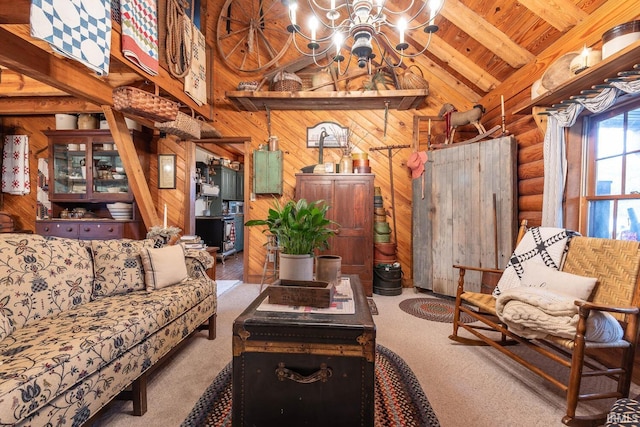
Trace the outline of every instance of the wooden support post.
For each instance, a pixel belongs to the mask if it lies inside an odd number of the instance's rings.
[[[145,226],[148,229],[155,225],[160,225],[160,221],[148,186],[147,179],[144,173],[137,154],[136,148],[122,113],[114,110],[109,105],[103,105],[103,110],[108,123],[117,148],[119,152],[128,178],[128,182],[131,187]]]

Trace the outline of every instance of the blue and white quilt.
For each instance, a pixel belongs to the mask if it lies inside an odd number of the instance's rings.
[[[111,40],[111,0],[32,0],[30,14],[31,36],[49,42],[53,49],[66,56],[82,63],[100,75],[107,75],[109,71]]]

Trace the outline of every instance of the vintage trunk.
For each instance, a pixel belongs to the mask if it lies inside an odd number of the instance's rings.
[[[325,314],[261,311],[257,309],[269,293],[266,289],[233,323],[233,426],[283,426],[287,425],[324,426],[374,426],[374,392],[375,326],[358,277],[349,275],[355,303],[355,314]]]

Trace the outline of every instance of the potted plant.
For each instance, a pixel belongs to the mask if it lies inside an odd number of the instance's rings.
[[[312,202],[308,202],[304,199],[297,201],[290,200],[283,205],[276,199],[266,219],[260,219],[250,220],[245,223],[246,226],[255,226],[264,225],[268,227],[262,231],[270,233],[276,238],[280,254],[279,279],[300,280],[308,281],[313,280],[314,251],[328,249],[328,239],[335,234],[335,230],[330,227],[335,223],[327,218],[326,214],[329,208],[322,200]]]

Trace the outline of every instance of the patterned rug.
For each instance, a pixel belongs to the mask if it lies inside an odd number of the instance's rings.
[[[436,427],[440,425],[434,412],[415,375],[403,359],[387,348],[377,344],[376,349],[375,378],[375,427]],[[230,362],[218,375],[199,400],[180,427],[198,427],[203,426],[212,427],[231,426],[232,404],[232,365]]]
[[[454,314],[455,302],[450,300],[435,298],[414,298],[401,301],[399,305],[400,309],[410,314],[420,318],[432,321],[447,323],[452,323]],[[460,313],[460,321],[464,323],[471,323],[475,320],[465,313]]]

